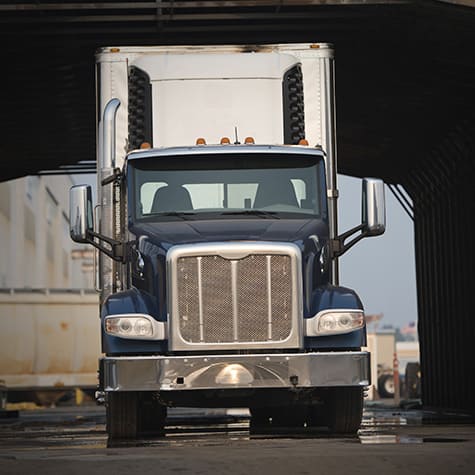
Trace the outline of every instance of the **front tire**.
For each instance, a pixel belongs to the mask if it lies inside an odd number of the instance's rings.
[[[405,376],[407,395],[408,399],[421,399],[421,388],[420,390],[421,379],[420,364],[417,362],[409,362],[406,367]]]
[[[378,382],[378,393],[381,398],[393,398],[395,394],[394,379],[393,374],[384,374],[379,377]]]
[[[349,387],[347,388],[334,388],[330,390],[326,397],[325,406],[326,420],[329,431],[334,434],[356,434],[361,425],[363,410],[363,388],[359,387]]]
[[[106,426],[108,435],[110,439],[134,439],[141,436],[160,436],[164,434],[164,429],[166,417],[166,407],[160,404],[155,393],[125,392],[110,392],[107,397],[106,416]]]

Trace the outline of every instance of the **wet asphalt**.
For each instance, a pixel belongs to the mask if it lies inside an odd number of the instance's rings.
[[[394,407],[388,402],[366,404],[361,430],[355,437],[332,437],[323,429],[293,431],[289,430],[271,434],[251,435],[249,431],[249,416],[247,410],[207,410],[183,409],[169,410],[165,437],[117,443],[108,441],[105,429],[105,412],[103,407],[91,404],[11,412],[0,417],[0,474],[124,474],[141,473],[172,474],[176,473],[217,474],[327,474],[331,473],[398,474],[475,474],[475,423],[472,418],[460,414],[436,413],[421,409],[416,403]]]

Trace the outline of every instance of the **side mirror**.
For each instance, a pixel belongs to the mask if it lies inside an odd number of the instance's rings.
[[[381,235],[385,232],[385,205],[384,184],[383,180],[371,178],[364,178],[362,184],[362,215],[361,224],[339,235],[332,243],[332,257],[339,257],[343,254],[358,242],[365,237]],[[349,242],[346,241],[351,238]]]
[[[364,178],[362,184],[362,223],[363,227],[362,231],[365,236],[375,236],[383,234],[385,231],[385,203],[384,184],[383,180],[371,178]]]
[[[73,241],[81,243],[90,243],[91,239],[88,234],[93,231],[93,212],[91,187],[88,185],[77,185],[70,188],[70,235]]]

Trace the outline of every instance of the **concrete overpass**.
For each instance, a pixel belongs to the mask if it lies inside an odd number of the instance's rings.
[[[0,33],[3,65],[0,83],[0,133],[1,181],[28,174],[93,171],[95,150],[94,51],[98,46],[130,44],[265,43],[299,41],[325,41],[335,43],[337,62],[337,124],[339,136],[339,172],[352,176],[380,176],[397,191],[404,189],[413,201],[405,203],[409,213],[414,217],[419,321],[424,405],[475,413],[475,361],[471,352],[475,337],[475,326],[471,299],[475,292],[475,258],[469,224],[475,214],[475,54],[475,1],[469,0],[288,0],[118,1],[4,1],[0,6]]]

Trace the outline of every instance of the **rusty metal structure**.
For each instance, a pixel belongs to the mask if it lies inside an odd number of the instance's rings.
[[[475,259],[469,225],[475,213],[475,75],[475,10],[473,0],[170,0],[85,2],[80,0],[21,0],[0,2],[0,32],[3,66],[0,81],[0,152],[1,162],[0,181],[31,174],[95,171],[94,51],[100,46],[117,45],[256,43],[323,41],[334,43],[337,54],[337,127],[339,138],[339,172],[354,176],[373,176],[383,178],[414,220],[423,402],[426,407],[475,413],[475,364],[471,351],[475,337],[475,320],[471,315],[471,298],[475,293]]]
[[[0,320],[3,330],[0,340],[0,381],[4,381],[9,390],[36,391],[79,387],[94,390],[97,383],[97,360],[100,355],[100,324],[97,317],[98,297],[94,291],[76,291],[60,289],[0,289]]]

